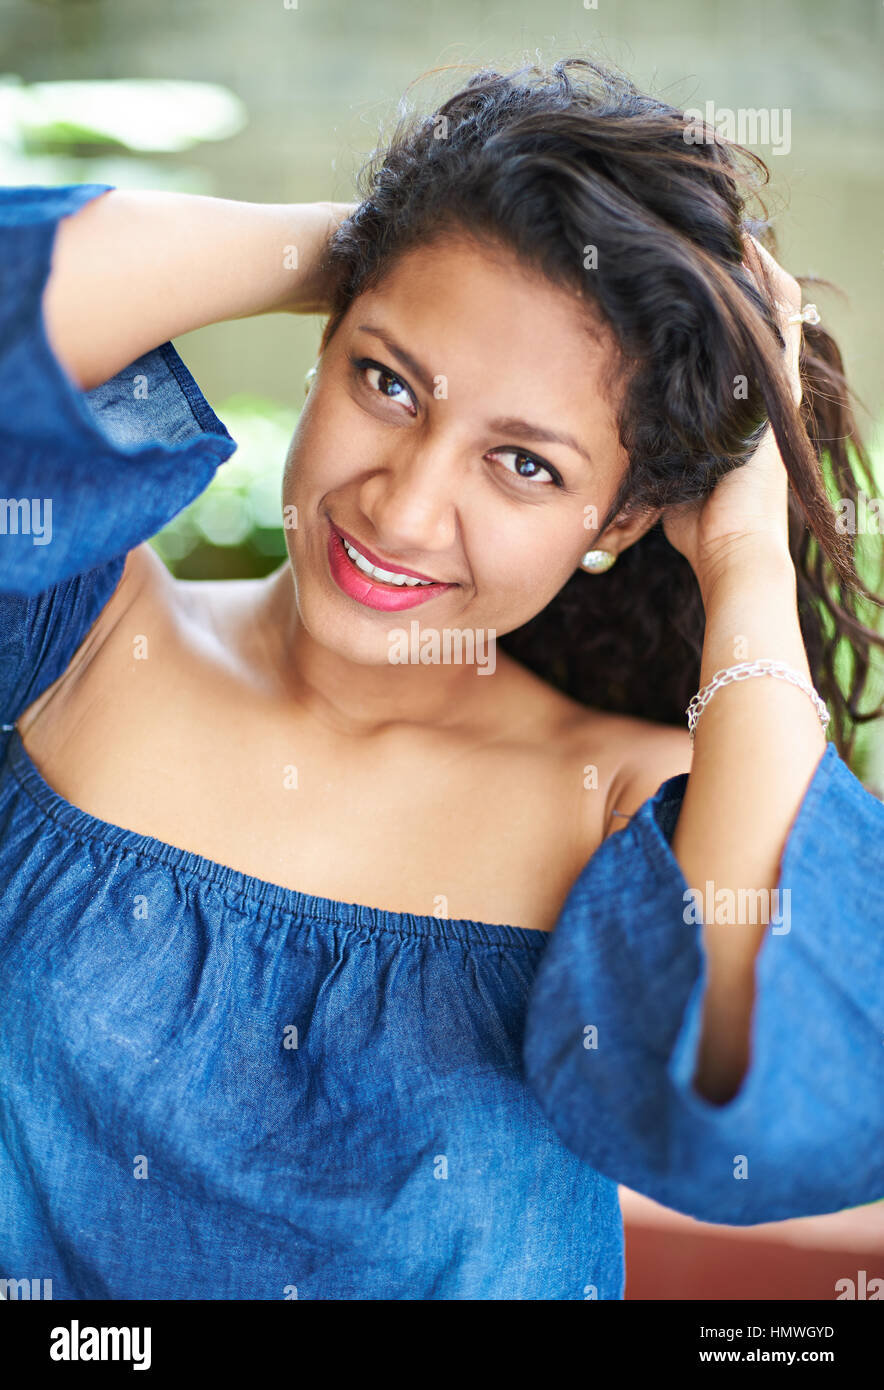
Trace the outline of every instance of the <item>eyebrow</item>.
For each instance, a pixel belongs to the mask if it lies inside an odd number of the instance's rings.
[[[593,467],[595,463],[587,449],[570,433],[552,430],[517,417],[507,416],[494,419],[488,422],[491,429],[502,434],[518,435],[544,442],[561,444],[577,452]],[[435,382],[427,368],[405,349],[396,343],[384,330],[375,325],[359,324],[358,329],[379,339],[399,362],[405,366],[428,393],[433,393]]]

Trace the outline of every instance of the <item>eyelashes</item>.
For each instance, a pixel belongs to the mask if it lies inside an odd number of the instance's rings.
[[[349,360],[355,376],[369,392],[402,405],[400,397],[392,392],[402,391],[410,403],[409,415],[417,416],[417,402],[411,389],[399,375],[375,360],[350,356]],[[506,464],[500,465],[512,476],[536,490],[540,486],[564,488],[563,479],[556,469],[544,459],[516,446],[508,446],[488,451],[491,457],[510,455],[516,460],[522,460],[536,469],[545,471],[551,481],[538,485],[533,476],[529,477],[517,471],[519,464],[509,468]],[[368,373],[376,373],[379,386],[370,385]],[[380,389],[380,382],[384,382],[391,389]]]
[[[411,413],[416,414],[417,404],[412,392],[405,382],[395,373],[381,364],[370,359],[349,358],[356,372],[367,385],[366,372],[376,372],[378,376],[403,389],[411,401],[413,408]],[[397,399],[385,391],[369,386],[368,390],[392,400]]]
[[[517,459],[523,459],[537,468],[545,470],[550,478],[550,483],[544,486],[554,485],[560,487],[564,486],[560,477],[549,464],[529,453],[513,446],[508,447],[489,451],[492,456],[511,455]],[[533,482],[533,478],[517,472],[515,468],[510,469],[503,465],[514,476],[528,482]]]

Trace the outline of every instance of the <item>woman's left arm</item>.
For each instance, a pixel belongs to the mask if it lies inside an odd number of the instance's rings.
[[[801,689],[778,678],[755,677],[722,685],[704,710],[696,727],[693,764],[671,846],[689,884],[707,904],[723,889],[722,902],[771,902],[778,884],[781,858],[789,831],[827,742],[814,705]],[[787,475],[770,425],[749,463],[725,476],[705,503],[675,508],[663,521],[668,540],[690,561],[700,586],[707,618],[699,686],[704,687],[720,669],[764,657],[784,662],[813,685],[798,619],[796,577],[788,545]],[[707,975],[695,1086],[701,1095],[719,1104],[735,1095],[748,1067],[756,956],[768,926],[744,920],[708,921],[702,933]],[[779,307],[795,401],[802,399],[798,365],[801,325],[787,320],[801,309],[801,288],[754,239],[749,251],[765,259]]]
[[[756,956],[769,925],[744,909],[747,904],[763,903],[768,918],[782,908],[777,896],[782,853],[793,821],[827,744],[816,709],[804,691],[780,678],[755,677],[722,685],[703,712],[696,727],[693,763],[671,846],[688,882],[703,904],[744,904],[743,913],[705,912],[702,937],[707,973],[695,1087],[706,1098],[720,1103],[734,1096],[748,1068]],[[789,557],[763,545],[753,548],[747,544],[720,572],[714,584],[704,590],[706,628],[701,675],[701,687],[721,668],[763,657],[783,661],[812,684],[798,621],[795,574]]]

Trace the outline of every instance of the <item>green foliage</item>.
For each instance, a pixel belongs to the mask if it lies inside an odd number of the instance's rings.
[[[230,460],[219,468],[210,486],[162,530],[151,543],[175,575],[185,578],[257,577],[277,567],[286,554],[281,497],[283,467],[289,442],[298,418],[296,410],[259,397],[237,395],[224,402],[217,411],[239,446]]]
[[[879,792],[884,791],[884,719],[857,725],[855,749],[851,764],[857,776],[871,785]],[[875,531],[859,532],[856,537],[855,561],[858,575],[871,592],[882,599],[882,552],[884,537]],[[861,708],[868,709],[879,703],[884,695],[884,651],[874,646],[871,653],[870,674]],[[884,498],[884,428],[878,426],[871,439],[869,447],[876,498]],[[849,688],[855,665],[854,652],[848,640],[842,638],[837,647],[835,661],[836,676],[842,689]],[[858,605],[858,616],[868,626],[879,632],[884,632],[884,609],[865,601]],[[830,496],[837,509],[838,500],[837,489],[832,480],[828,456],[821,461]],[[833,630],[832,621],[826,620],[826,628],[830,636]],[[870,524],[875,525],[874,518],[868,518]]]

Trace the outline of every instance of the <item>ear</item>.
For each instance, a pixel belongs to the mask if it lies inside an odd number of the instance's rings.
[[[636,510],[625,507],[592,544],[598,547],[612,550],[618,555],[634,543],[650,530],[663,514],[663,508]]]

